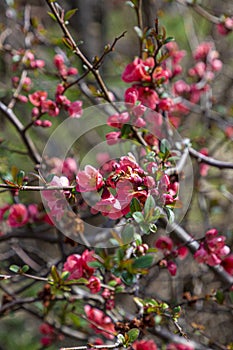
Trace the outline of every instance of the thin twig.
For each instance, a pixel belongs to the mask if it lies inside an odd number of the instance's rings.
[[[204,18],[211,22],[215,24],[219,24],[220,23],[220,19],[217,17],[213,15],[208,12],[202,7],[199,5],[195,3],[190,3],[185,0],[176,0],[176,2],[182,5],[191,7],[195,11]]]
[[[189,154],[195,158],[200,162],[202,162],[211,166],[216,167],[220,169],[233,169],[233,163],[217,160],[211,157],[205,155],[197,151],[191,147],[189,149]]]
[[[15,113],[10,109],[2,102],[0,100],[0,110],[14,126],[18,132],[23,142],[24,143],[28,150],[28,154],[34,163],[39,164],[40,164],[41,160],[41,157],[38,152],[32,140],[29,136],[24,133],[23,134],[24,127],[23,125],[17,117]]]
[[[15,185],[1,184],[0,183],[0,188],[11,189],[17,189],[21,191],[50,191],[59,190],[63,190],[65,191],[74,189],[76,187],[75,185],[69,186],[34,186],[30,186],[24,185],[26,186],[20,186],[16,184]]]

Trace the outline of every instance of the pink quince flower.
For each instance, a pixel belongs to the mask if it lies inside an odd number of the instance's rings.
[[[132,348],[135,350],[157,350],[157,347],[153,340],[139,340],[141,341],[137,341],[133,343]]]
[[[110,126],[118,128],[122,128],[123,124],[126,124],[130,119],[130,115],[126,112],[125,112],[118,114],[119,113],[109,116],[108,119],[107,124]]]
[[[221,263],[221,265],[227,273],[229,273],[232,277],[233,275],[233,254],[231,254],[226,257],[225,257]]]
[[[70,117],[76,118],[80,118],[83,112],[82,107],[82,101],[77,101],[70,103],[70,105],[68,107],[68,112]]]
[[[135,105],[136,101],[137,103],[138,97],[138,91],[135,87],[131,87],[129,88],[128,88],[125,92],[124,96],[125,100],[126,103],[130,104]]]
[[[87,248],[82,254],[82,264],[85,277],[89,277],[88,278],[94,273],[95,270],[96,269],[88,265],[89,262],[95,261],[94,252],[95,251],[89,251]]]
[[[56,220],[60,220],[64,212],[64,208],[66,204],[66,199],[64,198],[64,194],[68,195],[71,194],[67,191],[57,190],[46,190],[42,192],[43,199],[44,198],[47,202],[47,204],[50,210],[50,213],[52,217],[58,219]],[[49,184],[49,185],[54,186],[58,186],[62,188],[65,187],[69,186],[69,182],[68,178],[64,176],[58,177],[59,176],[54,176],[52,180]]]
[[[41,106],[42,102],[46,100],[47,98],[47,92],[43,91],[37,91],[32,94],[28,94],[30,95],[28,96],[30,101],[34,106],[39,107]]]
[[[78,172],[76,177],[77,185],[76,189],[80,192],[97,191],[102,187],[104,183],[103,178],[101,174],[97,169],[90,165],[86,165],[84,169],[84,171],[80,171]]]
[[[133,62],[127,65],[122,75],[122,80],[127,83],[145,81],[150,81],[151,79],[150,75],[149,74],[150,68],[153,68],[154,64],[154,60],[152,57],[148,58],[144,61],[140,58],[136,57]]]
[[[95,276],[91,276],[89,280],[87,285],[86,285],[90,290],[90,292],[94,294],[99,292],[101,288],[101,286],[100,279],[97,277]]]
[[[115,332],[115,328],[110,317],[105,315],[102,311],[96,308],[94,308],[89,305],[84,305],[84,310],[88,319],[104,329],[104,330],[97,328],[94,324],[90,323],[90,327],[98,334],[98,333],[102,334],[108,339],[114,339]]]
[[[69,157],[64,160],[64,161],[62,169],[62,173],[70,180],[72,180],[77,172],[78,171],[77,164],[74,158]]]
[[[156,91],[148,87],[143,87],[141,86],[137,88],[138,92],[138,100],[142,102],[143,105],[152,109],[155,109],[156,105],[159,103],[159,99],[158,95]]]
[[[224,19],[223,22],[217,24],[217,29],[219,34],[224,35],[224,36],[229,34],[233,29],[233,17],[228,17]]]
[[[166,254],[171,252],[173,248],[173,242],[170,237],[164,236],[162,236],[158,238],[155,243],[155,247],[159,249],[164,251]]]
[[[78,279],[82,277],[83,275],[83,269],[82,258],[79,254],[75,254],[69,256],[64,264],[63,271],[68,271],[70,274],[68,278],[70,280],[74,279]]]
[[[25,205],[23,204],[14,204],[10,207],[8,219],[7,220],[8,224],[12,227],[20,227],[26,224],[28,221],[29,220],[28,211]]]
[[[169,260],[167,264],[167,268],[171,276],[175,276],[177,271],[177,266],[175,262],[170,260]]]
[[[48,113],[49,115],[54,117],[58,115],[59,113],[59,109],[56,104],[56,103],[51,100],[46,100],[41,102],[41,109],[42,113]]]
[[[120,130],[118,133],[118,131],[116,132],[111,132],[105,135],[106,136],[107,144],[109,145],[113,145],[119,142],[120,137],[121,133]]]
[[[101,200],[99,201],[91,208],[91,212],[94,214],[98,213],[99,211],[104,216],[108,216],[110,219],[115,220],[122,217],[123,215],[121,205],[119,201],[113,195],[109,193],[108,197],[102,196]]]

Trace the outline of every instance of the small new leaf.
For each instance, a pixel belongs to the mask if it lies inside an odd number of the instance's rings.
[[[175,40],[174,37],[168,37],[164,40],[164,44],[166,44]]]
[[[21,272],[24,273],[28,272],[29,268],[29,266],[28,265],[24,265],[21,269]]]
[[[141,30],[142,29],[137,26],[134,26],[134,29],[138,37],[141,39],[143,38],[143,31]]]
[[[47,12],[50,17],[55,21],[57,21],[57,20],[54,14],[50,12]]]
[[[15,273],[18,273],[20,271],[20,267],[17,265],[11,265],[9,268],[9,270]]]
[[[137,198],[134,197],[131,201],[130,206],[130,212],[132,213],[137,212],[141,212],[142,208],[141,210],[141,206],[140,203]]]
[[[142,212],[137,211],[132,214],[132,215],[135,221],[139,224],[143,223],[145,220],[143,215]]]
[[[153,196],[149,195],[151,196],[148,196],[146,201],[145,204],[144,209],[145,221],[150,220],[151,215],[152,216],[155,209],[155,201],[153,197]]]
[[[142,256],[136,259],[135,260],[132,265],[133,268],[148,268],[152,265],[153,261],[153,256],[151,255],[145,255],[143,256]]]
[[[139,329],[135,328],[133,328],[129,330],[127,334],[128,336],[128,342],[131,343],[132,343],[137,340],[138,337],[140,332]]]
[[[25,172],[22,170],[21,170],[17,173],[16,178],[17,184],[20,186],[22,186],[24,177],[25,177]]]
[[[68,11],[67,11],[64,17],[64,20],[67,21],[77,12],[77,8],[73,9],[72,9]]]

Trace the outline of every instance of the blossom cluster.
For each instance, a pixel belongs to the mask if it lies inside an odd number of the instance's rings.
[[[173,90],[174,96],[178,96],[191,102],[192,103],[196,104],[200,102],[201,96],[210,90],[210,82],[214,80],[216,73],[222,69],[222,62],[219,58],[219,53],[216,51],[212,42],[202,42],[196,49],[193,54],[195,62],[194,66],[190,68],[188,72],[189,78],[192,81],[188,83],[183,80],[178,80],[174,82],[173,86]],[[179,107],[184,113],[188,113],[189,110],[183,102],[179,103]]]
[[[42,323],[39,328],[39,330],[42,336],[40,340],[40,342],[43,347],[47,347],[54,343],[54,342],[58,340],[60,341],[64,339],[64,337],[62,334],[58,334],[55,328],[47,323]]]
[[[88,263],[95,260],[94,255],[93,257],[94,251],[90,251],[86,250],[81,254],[83,255],[75,254],[69,256],[64,264],[63,271],[65,271],[69,272],[69,276],[68,279],[70,280],[74,279],[87,278],[88,282],[86,286],[90,289],[91,293],[97,293],[100,291],[101,287],[100,279],[97,277],[93,275],[95,271],[95,269],[88,265]]]
[[[233,276],[233,255],[229,254],[231,249],[225,244],[226,237],[222,235],[219,235],[217,229],[209,229],[205,234],[205,238],[201,242],[199,248],[194,255],[195,260],[200,263],[205,263],[211,266],[215,266],[221,264],[226,271]]]
[[[1,207],[0,210],[0,222],[6,219],[6,223],[12,228],[22,227],[28,223],[32,223],[42,221],[49,223],[48,217],[45,213],[40,211],[37,204],[30,204],[27,206],[21,203],[17,203],[11,205],[7,204]]]
[[[160,261],[159,266],[167,268],[167,269],[172,276],[175,276],[177,271],[177,266],[175,261],[173,260],[177,257],[184,260],[188,253],[188,249],[184,246],[180,246],[174,247],[174,244],[171,238],[167,236],[160,236],[155,242],[155,247],[162,252],[164,256]]]
[[[143,208],[147,198],[150,194],[155,196],[157,201],[161,205],[166,205],[174,203],[177,199],[178,187],[178,183],[171,183],[169,177],[166,175],[162,175],[158,182],[156,178],[155,173],[155,166],[157,169],[157,164],[154,162],[147,164],[147,171],[142,168],[137,162],[134,156],[131,154],[128,156],[122,156],[119,161],[113,160],[108,163],[107,167],[105,163],[104,173],[99,169],[97,169],[90,165],[86,165],[83,171],[79,171],[76,177],[77,185],[76,190],[79,192],[97,191],[101,197],[99,201],[92,206],[91,211],[94,214],[100,211],[103,216],[107,216],[111,219],[118,219],[126,215],[130,212],[130,204],[132,199],[135,197]]]
[[[57,85],[54,100],[48,98],[48,93],[43,90],[38,90],[32,93],[27,96],[20,94],[17,95],[17,100],[25,103],[29,100],[33,107],[31,112],[32,120],[35,126],[45,127],[50,127],[53,123],[49,120],[41,120],[41,117],[47,114],[51,117],[55,117],[58,116],[62,108],[67,111],[69,116],[79,118],[82,114],[82,101],[79,100],[72,102],[65,96],[65,92],[69,85],[68,78],[78,74],[78,70],[74,67],[68,67],[65,63],[65,58],[60,54],[55,54],[53,62],[58,72],[61,82]],[[28,50],[17,55],[17,67],[14,62],[14,67],[18,69],[20,61],[27,70],[34,69],[41,69],[45,67],[45,60],[37,60],[32,52]],[[21,82],[19,76],[13,76],[12,81],[13,86],[16,90],[20,82],[23,92],[29,93],[33,86],[31,78],[27,76],[23,78]],[[13,56],[13,61],[15,61],[15,56]]]

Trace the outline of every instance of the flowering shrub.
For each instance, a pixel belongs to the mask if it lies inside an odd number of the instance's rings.
[[[223,49],[217,40],[190,40],[191,53],[183,49],[184,44],[167,35],[167,31],[155,17],[153,26],[146,25],[142,1],[134,0],[126,2],[136,14],[137,22],[135,29],[139,48],[132,58],[114,56],[115,45],[125,36],[125,31],[91,60],[83,54],[81,43],[72,34],[70,20],[77,11],[51,0],[45,0],[55,29],[47,32],[31,14],[31,6],[25,6],[24,18],[15,26],[26,43],[19,48],[11,37],[11,30],[2,25],[3,32],[0,36],[1,62],[8,66],[9,92],[3,78],[0,105],[3,132],[0,142],[1,157],[0,172],[1,182],[0,233],[2,264],[0,273],[2,297],[0,312],[1,317],[18,313],[39,319],[40,346],[70,350],[88,349],[181,350],[200,350],[208,347],[232,349],[231,330],[227,336],[206,330],[212,323],[204,316],[211,302],[216,310],[215,325],[220,327],[223,318],[218,319],[218,313],[224,312],[225,322],[231,324],[230,313],[233,281],[232,227],[225,218],[232,213],[231,177],[227,172],[233,170],[233,164],[228,161],[229,154],[219,146],[225,141],[229,145],[232,135],[232,108],[228,92],[232,84],[222,83],[227,74]],[[232,17],[226,14],[216,17],[195,1],[173,1],[187,5],[212,24],[213,36],[229,37],[233,27]],[[119,91],[106,84],[103,66],[107,55],[113,55],[110,71],[112,76],[115,63],[120,76]],[[8,2],[5,6],[7,19],[16,10]],[[73,347],[65,347],[73,339],[75,343]],[[9,122],[15,130],[6,131]],[[58,27],[62,30],[62,41],[57,31]],[[112,6],[123,6],[118,2],[112,2]],[[218,80],[221,84],[217,90],[215,84]]]

